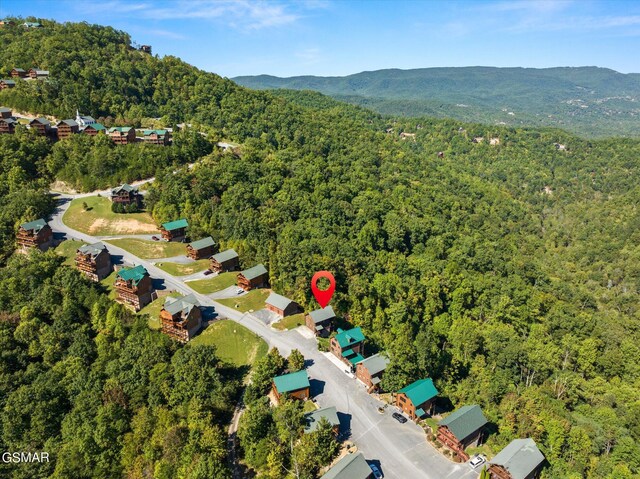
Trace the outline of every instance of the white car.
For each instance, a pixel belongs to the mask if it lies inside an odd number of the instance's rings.
[[[485,458],[479,455],[475,455],[469,462],[470,467],[474,469],[483,464],[486,462]]]
[[[382,479],[383,477],[383,476],[379,468],[374,464],[369,464],[375,478],[376,479]]]

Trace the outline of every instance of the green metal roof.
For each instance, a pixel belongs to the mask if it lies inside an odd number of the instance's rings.
[[[356,354],[356,355],[348,359],[348,360],[351,364],[355,365],[361,362],[365,359],[361,354]]]
[[[403,393],[410,399],[414,406],[418,407],[419,406],[438,395],[438,392],[433,383],[431,378],[418,380],[403,388],[398,391],[399,393]]]
[[[260,264],[257,265],[244,271],[243,271],[239,274],[242,274],[246,279],[251,280],[268,273],[264,265]]]
[[[85,129],[92,128],[96,130],[100,130],[101,131],[106,129],[107,128],[103,125],[99,123],[92,123],[88,125],[87,125]]]
[[[38,233],[41,229],[47,225],[46,221],[43,218],[22,224],[20,227],[25,230],[32,230],[36,233]]]
[[[481,409],[478,405],[465,405],[454,412],[439,422],[439,425],[445,426],[454,434],[457,439],[461,441],[472,434],[489,422],[484,416]]]
[[[328,471],[319,479],[366,479],[372,476],[372,471],[361,452],[353,454],[347,454],[341,459]]]
[[[308,376],[306,370],[302,370],[297,372],[278,376],[273,379],[277,390],[280,394],[299,390],[310,387]]]
[[[317,428],[322,418],[326,419],[332,426],[339,426],[340,422],[338,417],[336,407],[332,406],[313,411],[305,414],[304,417],[305,426],[304,431],[306,433],[314,432]]]
[[[148,136],[155,133],[156,134],[160,136],[162,136],[166,135],[167,131],[168,130],[160,129],[151,129],[149,130],[144,130],[143,133],[144,136]]]
[[[221,263],[222,263],[231,259],[239,257],[238,256],[238,254],[233,249],[229,249],[222,252],[216,254],[212,256],[212,260],[213,259]]]
[[[206,247],[215,246],[215,242],[211,236],[190,243],[191,248],[195,249],[193,250],[198,250],[206,248]]]
[[[420,408],[417,408],[415,411],[416,416],[421,418],[421,417],[425,416],[426,413],[425,413],[424,409]]]
[[[513,479],[525,479],[538,467],[544,462],[545,458],[543,454],[538,449],[533,439],[529,438],[525,439],[515,439],[493,458],[490,463],[502,466],[510,473]]]
[[[126,269],[122,269],[117,272],[117,276],[121,278],[126,281],[131,281],[136,285],[146,276],[148,276],[148,271],[141,265],[135,266],[137,267]]]
[[[187,220],[183,218],[184,219],[180,219],[162,224],[162,228],[168,231],[171,231],[183,228],[187,228],[188,224]]]
[[[116,132],[125,133],[126,133],[132,129],[131,127],[111,127],[110,129],[109,127],[108,133]]]
[[[364,341],[365,337],[362,332],[360,327],[358,327],[345,331],[339,330],[337,335],[335,337],[341,348],[344,348],[357,343]]]

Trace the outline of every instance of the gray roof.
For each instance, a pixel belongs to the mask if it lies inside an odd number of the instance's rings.
[[[465,405],[454,412],[439,422],[439,425],[446,426],[454,434],[457,439],[461,441],[475,432],[482,427],[488,422],[482,412],[480,406],[476,405]]]
[[[310,312],[309,315],[314,323],[316,323],[335,318],[335,314],[331,306],[327,306],[327,307]]]
[[[216,260],[217,262],[222,263],[231,259],[239,257],[238,256],[238,254],[233,249],[229,249],[222,252],[216,254],[212,256],[212,259]]]
[[[96,242],[98,243],[83,245],[77,250],[84,254],[89,254],[93,257],[97,256],[103,251],[107,250],[106,246],[101,242]]]
[[[71,119],[64,119],[66,120],[61,120],[59,124],[62,123],[66,124],[67,125],[72,127],[74,126],[78,126],[77,122]]]
[[[391,359],[379,353],[372,356],[359,363],[361,365],[367,369],[371,375],[377,374],[385,370],[389,363]]]
[[[18,123],[18,122],[15,118],[11,117],[7,117],[9,118],[0,118],[0,121],[4,121],[4,122],[9,124],[14,123]]]
[[[10,108],[4,107],[0,107],[0,113],[11,113],[12,110]]]
[[[290,299],[276,293],[272,292],[267,299],[265,303],[275,307],[282,310],[286,309],[294,301]]]
[[[125,184],[115,188],[112,190],[112,194],[116,194],[123,190],[127,192],[133,192],[137,191],[137,187],[135,187],[125,183]]]
[[[525,439],[515,439],[495,456],[489,463],[502,466],[510,473],[513,479],[525,479],[533,471],[544,462],[545,458],[543,454],[538,449],[533,439],[529,438]]]
[[[0,81],[6,84],[11,84],[15,85],[15,81],[13,80],[7,79],[4,79],[0,80]]]
[[[29,123],[38,122],[45,125],[50,125],[50,121],[47,119],[43,117],[39,117],[34,119]]]
[[[200,304],[193,294],[188,295],[180,298],[167,297],[164,304],[164,309],[172,315],[182,312],[187,316],[194,306],[199,308]]]
[[[304,415],[305,427],[304,432],[308,433],[312,432],[316,430],[322,418],[324,418],[333,426],[339,426],[340,422],[338,417],[336,407],[332,406],[313,411],[308,413]]]
[[[372,475],[372,471],[364,458],[363,454],[359,452],[354,454],[347,454],[341,459],[328,471],[319,479],[366,479]]]
[[[241,272],[241,273],[245,278],[250,280],[258,277],[262,275],[267,274],[267,271],[263,264],[259,264],[257,265]]]
[[[215,246],[215,242],[211,236],[204,238],[193,242],[189,245],[192,249],[197,250],[203,249],[207,247],[214,246]]]

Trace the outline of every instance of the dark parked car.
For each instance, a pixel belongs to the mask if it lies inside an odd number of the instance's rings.
[[[159,238],[156,236],[152,236],[152,240],[155,241],[159,241]]]
[[[209,269],[205,270],[203,273],[204,275],[208,275],[212,274],[213,271]]]
[[[401,423],[403,423],[403,424],[407,422],[407,418],[401,414],[396,412],[395,411],[392,415],[394,419],[395,419]]]

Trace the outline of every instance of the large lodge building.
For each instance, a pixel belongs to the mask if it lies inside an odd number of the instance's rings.
[[[49,248],[53,242],[53,233],[50,227],[43,218],[20,225],[16,238],[16,240],[18,247],[21,251],[26,251],[33,248],[38,248],[43,251]]]
[[[93,281],[97,282],[107,277],[111,273],[112,265],[110,255],[106,247],[102,242],[86,245],[77,249],[75,259],[76,268],[80,270],[83,274]]]
[[[180,342],[185,343],[189,341],[201,328],[202,324],[202,315],[199,303],[193,294],[179,298],[174,298],[168,297],[165,301],[164,306],[160,312],[161,330],[170,337]]]
[[[138,207],[142,207],[142,195],[137,188],[128,184],[124,184],[116,188],[112,189],[111,194],[111,201],[114,203],[118,203],[127,206],[135,203]]]
[[[152,296],[153,288],[151,279],[147,271],[141,264],[133,268],[122,269],[117,272],[115,287],[118,297],[118,301],[133,307],[134,311],[139,311],[152,301]]]

